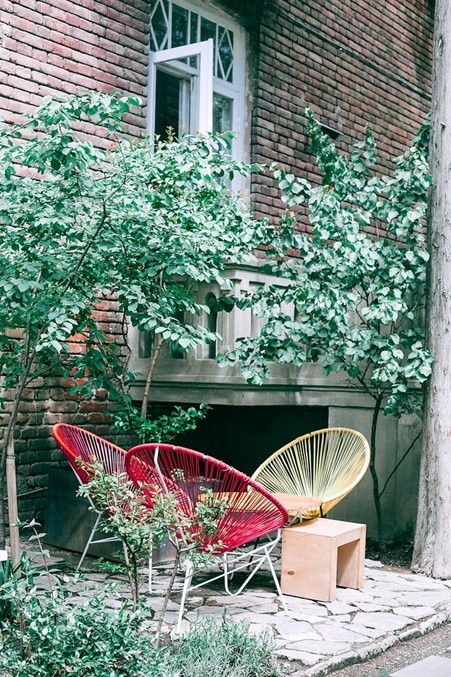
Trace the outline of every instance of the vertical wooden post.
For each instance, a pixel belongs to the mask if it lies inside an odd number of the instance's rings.
[[[20,546],[19,542],[18,513],[16,470],[15,462],[14,441],[13,435],[10,435],[7,452],[6,465],[6,475],[8,506],[8,519],[10,536],[11,558],[12,567],[15,568],[20,560]]]

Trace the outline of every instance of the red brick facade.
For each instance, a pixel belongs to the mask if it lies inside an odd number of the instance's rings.
[[[308,145],[304,134],[305,120],[303,112],[305,107],[313,108],[321,123],[342,133],[335,143],[344,149],[363,137],[365,127],[369,125],[374,131],[385,169],[391,169],[390,159],[403,153],[429,110],[431,79],[431,58],[432,14],[426,3],[366,0],[356,2],[279,0],[275,2],[266,2],[259,34],[259,66],[255,81],[252,129],[253,160],[261,162],[277,161],[297,175],[308,175],[315,170],[306,151]],[[277,204],[275,188],[269,185],[254,189],[260,194],[258,201],[269,206]]]
[[[432,11],[425,0],[255,0],[224,0],[215,6],[227,9],[245,27],[249,38],[249,135],[252,161],[268,163],[275,160],[299,175],[310,175],[314,170],[305,135],[304,107],[312,107],[322,123],[342,133],[336,142],[344,149],[362,136],[366,124],[373,127],[382,156],[380,168],[388,168],[390,158],[404,151],[430,107]],[[3,0],[0,11],[0,115],[7,121],[17,122],[22,114],[36,108],[44,96],[80,93],[88,89],[137,95],[143,99],[142,115],[129,116],[129,133],[140,137],[145,129],[147,69],[149,36],[149,3],[144,0]],[[51,426],[59,420],[93,425],[100,434],[108,434],[107,401],[97,398],[80,406],[58,382],[48,381],[26,391],[19,421],[20,493],[46,486],[48,463],[61,457],[50,440]],[[276,189],[264,175],[256,179],[253,188],[256,212],[269,215],[278,204]],[[21,514],[42,516],[45,500],[20,502]]]
[[[7,120],[17,121],[22,113],[28,112],[39,104],[44,96],[78,94],[91,89],[106,92],[118,91],[144,97],[147,78],[148,40],[148,4],[145,0],[111,1],[78,0],[74,2],[67,0],[4,0],[0,12],[0,114]],[[138,135],[144,127],[144,116],[130,119],[130,131]]]

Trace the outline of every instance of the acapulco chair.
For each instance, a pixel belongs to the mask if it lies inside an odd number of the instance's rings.
[[[227,594],[239,594],[252,579],[263,564],[267,564],[283,607],[286,612],[286,606],[272,560],[271,555],[281,536],[281,529],[289,519],[288,512],[268,491],[250,478],[224,462],[191,449],[173,445],[152,443],[137,446],[127,451],[125,464],[127,472],[145,496],[149,507],[153,507],[156,495],[168,495],[175,501],[179,519],[171,535],[171,541],[184,559],[185,575],[177,627],[179,632],[188,592],[222,578]],[[194,585],[192,580],[198,566],[195,557],[190,557],[194,551],[201,553],[209,552],[220,559],[222,572]],[[204,528],[199,517],[203,512],[198,508],[203,505],[218,506],[213,527]],[[232,574],[247,569],[245,579],[233,593],[229,587]],[[244,549],[246,545],[264,536],[269,538],[253,549]],[[190,527],[185,532],[183,525],[188,523]]]
[[[314,496],[322,500],[321,506],[311,507],[302,512],[301,519],[310,519],[325,515],[354,489],[363,477],[368,467],[370,459],[370,447],[364,435],[353,429],[334,427],[315,431],[299,437],[285,445],[274,453],[259,466],[252,475],[252,479],[262,485],[270,492],[280,495]]]
[[[81,485],[86,484],[90,479],[88,465],[96,462],[100,462],[105,473],[121,476],[128,480],[125,469],[125,450],[118,446],[96,435],[77,426],[58,422],[52,429],[52,434],[58,446],[64,454]],[[95,538],[97,532],[100,532],[99,523],[104,513],[98,508],[88,494],[87,498],[91,508],[96,515],[95,521],[77,566],[77,572],[82,564],[91,546],[95,544],[119,541],[117,537],[110,536]]]

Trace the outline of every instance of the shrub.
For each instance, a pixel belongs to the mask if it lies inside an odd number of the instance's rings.
[[[163,673],[165,677],[245,677],[282,677],[282,670],[273,657],[274,641],[268,629],[258,635],[253,635],[250,631],[248,622],[228,623],[225,615],[221,620],[207,618],[198,620],[181,639],[178,643],[169,648],[164,658]]]
[[[0,601],[11,600],[17,613],[0,623],[0,673],[12,677],[62,677],[68,675],[72,677],[153,677],[159,674],[157,651],[142,628],[151,615],[144,606],[133,612],[129,602],[121,598],[115,589],[84,586],[80,592],[71,591],[69,587],[53,577],[53,585],[39,587],[39,583],[30,586],[26,579],[12,579],[0,588]]]

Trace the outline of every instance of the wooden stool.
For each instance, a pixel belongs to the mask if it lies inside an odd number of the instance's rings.
[[[282,593],[299,597],[322,601],[333,601],[336,597],[336,587],[362,588],[364,584],[364,570],[366,525],[323,518],[317,518],[283,530],[282,541],[281,585]]]

